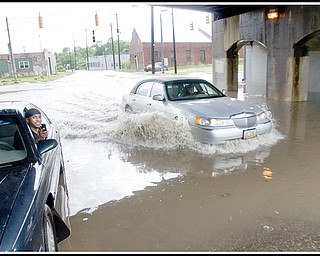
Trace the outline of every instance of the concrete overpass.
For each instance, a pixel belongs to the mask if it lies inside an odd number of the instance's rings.
[[[266,98],[287,101],[307,101],[308,95],[313,92],[320,92],[320,5],[292,5],[270,6],[263,5],[249,6],[221,6],[204,4],[206,5],[167,5],[176,8],[181,8],[207,12],[211,12],[213,53],[212,60],[212,68],[213,82],[221,88],[226,88],[230,91],[238,91],[239,59],[239,51],[243,50],[244,62],[244,77],[247,90],[254,92],[258,88],[265,88]],[[278,18],[268,19],[268,13],[274,10],[278,11]]]

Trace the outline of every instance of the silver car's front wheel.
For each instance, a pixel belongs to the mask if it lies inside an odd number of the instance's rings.
[[[44,246],[44,250],[49,252],[53,251],[58,251],[57,239],[56,236],[55,227],[53,219],[53,216],[50,207],[47,205],[45,205],[43,220],[43,230]]]

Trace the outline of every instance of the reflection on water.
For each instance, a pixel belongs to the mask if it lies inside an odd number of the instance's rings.
[[[193,151],[181,149],[170,150],[156,149],[152,149],[144,147],[129,147],[125,145],[108,143],[108,144],[77,139],[76,141],[63,140],[64,152],[66,163],[67,175],[70,198],[70,213],[73,215],[80,211],[92,212],[100,205],[113,200],[119,200],[128,196],[133,195],[133,191],[143,190],[146,187],[155,185],[164,180],[185,176],[198,176],[215,177],[236,172],[242,172],[252,165],[263,167],[264,160],[270,155],[271,147],[264,147],[245,153],[234,153],[206,155],[202,155]]]
[[[64,152],[66,163],[68,186],[70,198],[69,207],[70,205],[70,215],[73,215],[81,211],[92,212],[100,205],[113,200],[119,200],[127,196],[132,196],[134,191],[142,190],[148,186],[153,186],[162,180],[174,177],[178,177],[180,173],[172,172],[169,170],[160,172],[155,169],[148,169],[145,159],[141,161],[132,162],[126,161],[127,156],[127,152],[123,152],[115,146],[111,144],[99,143],[79,139],[77,140],[63,140]]]
[[[234,171],[244,171],[248,165],[259,165],[263,163],[265,158],[269,156],[271,149],[266,147],[258,150],[249,152],[246,154],[238,154],[206,155],[195,154],[195,152],[183,150],[168,151],[160,150],[152,150],[144,148],[136,148],[132,149],[128,148],[123,148],[122,151],[124,154],[122,160],[130,163],[136,165],[144,163],[139,169],[142,172],[156,171],[162,173],[169,172],[177,172],[183,175],[194,175],[199,174],[208,176],[212,176],[212,172],[224,174]]]

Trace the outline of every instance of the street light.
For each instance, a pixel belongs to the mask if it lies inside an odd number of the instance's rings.
[[[112,47],[113,61],[113,66],[115,70],[115,56],[114,47],[113,34],[112,27],[112,23],[110,23],[111,31],[111,39]]]

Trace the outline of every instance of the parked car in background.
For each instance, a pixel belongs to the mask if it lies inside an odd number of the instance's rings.
[[[0,251],[10,252],[29,251],[58,251],[58,243],[66,238],[70,235],[70,231],[65,222],[65,216],[61,215],[63,203],[57,201],[62,196],[60,192],[65,184],[65,168],[59,132],[56,125],[49,118],[40,108],[31,103],[22,101],[0,101]],[[35,144],[33,136],[24,116],[24,112],[31,108],[36,108],[41,112],[42,118],[42,122],[46,125],[48,132],[48,138]],[[14,140],[19,140],[23,148],[14,148]]]
[[[156,62],[155,65],[155,72],[162,71],[162,63],[160,62]],[[152,71],[152,64],[148,64],[144,69],[144,71],[148,72],[151,71]]]
[[[190,126],[194,138],[204,143],[213,144],[220,144],[224,143],[228,140],[241,139],[249,139],[261,134],[270,132],[272,128],[271,113],[255,105],[227,96],[212,84],[204,79],[178,76],[164,76],[145,79],[140,81],[134,85],[131,91],[123,95],[120,106],[123,111],[135,113],[160,111],[165,113],[175,119],[183,118],[187,120]]]

